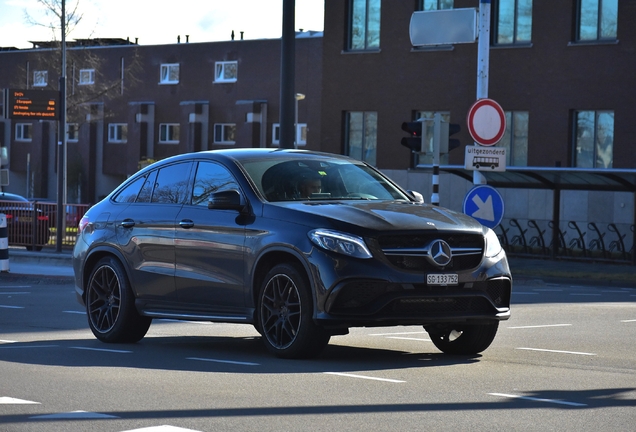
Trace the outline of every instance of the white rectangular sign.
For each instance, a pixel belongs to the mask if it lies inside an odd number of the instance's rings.
[[[465,155],[465,169],[469,170],[488,171],[506,171],[506,148],[500,147],[472,146],[466,146]]]
[[[438,45],[464,43],[471,43],[475,42],[477,35],[477,13],[475,8],[462,8],[458,9],[450,9],[426,11],[418,11],[413,13],[411,18],[409,30],[412,46]]]

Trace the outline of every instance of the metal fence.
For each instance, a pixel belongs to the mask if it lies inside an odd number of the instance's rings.
[[[38,201],[10,201],[0,200],[0,213],[5,214],[6,218],[8,242],[9,246],[25,246],[27,250],[39,251],[47,248],[57,248],[57,203]],[[75,244],[79,222],[89,207],[87,204],[66,204],[64,210],[64,225],[65,233],[62,237],[62,248],[72,248]]]

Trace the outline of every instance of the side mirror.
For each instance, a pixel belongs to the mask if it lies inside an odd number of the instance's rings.
[[[425,203],[424,198],[422,194],[416,191],[408,190],[409,195],[413,198],[415,202],[420,203]]]
[[[239,191],[235,190],[229,190],[225,191],[217,192],[211,194],[208,203],[208,209],[229,210],[234,210],[241,211],[245,206],[244,202],[243,197]]]

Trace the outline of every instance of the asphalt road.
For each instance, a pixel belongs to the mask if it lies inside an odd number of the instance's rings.
[[[141,343],[130,345],[108,345],[98,342],[87,327],[85,314],[75,300],[73,286],[68,279],[14,276],[0,280],[0,432],[109,431],[180,432],[189,431],[388,431],[456,430],[593,431],[636,431],[636,288],[547,284],[515,285],[511,320],[503,322],[492,346],[479,357],[447,356],[436,350],[421,327],[354,328],[349,336],[336,336],[320,358],[302,361],[280,360],[269,355],[252,326],[157,320]]]

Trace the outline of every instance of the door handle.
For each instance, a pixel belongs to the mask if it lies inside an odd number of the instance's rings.
[[[130,228],[134,227],[135,223],[134,220],[130,219],[124,219],[120,224],[121,227],[126,228]]]
[[[191,228],[194,226],[194,222],[192,220],[184,219],[179,222],[179,226],[182,228],[187,229]]]

